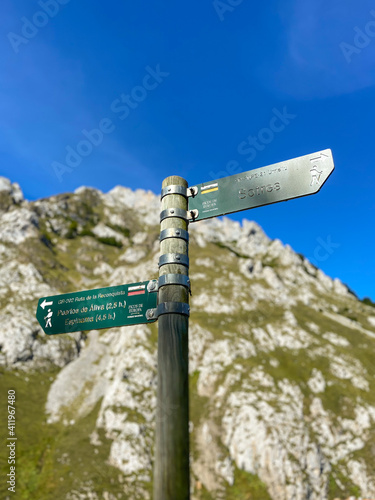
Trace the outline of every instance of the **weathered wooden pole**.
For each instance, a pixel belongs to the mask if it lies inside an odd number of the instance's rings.
[[[169,176],[162,184],[161,239],[161,248],[159,264],[158,319],[158,360],[156,438],[154,472],[154,500],[190,500],[189,462],[189,423],[188,354],[189,290],[190,284],[188,276],[188,222],[187,218],[188,202],[186,193],[187,182],[179,176]]]

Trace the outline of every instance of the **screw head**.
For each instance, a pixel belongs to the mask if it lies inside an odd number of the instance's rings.
[[[174,209],[171,209],[170,212],[172,214],[174,214]]]
[[[180,235],[181,234],[179,230],[176,230],[175,234],[178,235]]]
[[[180,260],[180,256],[176,254],[176,260]]]

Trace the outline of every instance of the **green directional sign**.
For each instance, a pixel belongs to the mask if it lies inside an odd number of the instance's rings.
[[[193,221],[197,221],[270,204],[313,194],[319,191],[334,169],[334,165],[331,150],[327,149],[322,151],[231,176],[197,185],[191,189],[195,194],[189,198],[189,211],[194,211],[194,217]]]
[[[146,319],[146,311],[157,307],[157,280],[136,283],[89,290],[41,298],[38,303],[36,318],[46,334],[50,335],[67,333],[85,330],[90,330],[149,323],[156,319]]]

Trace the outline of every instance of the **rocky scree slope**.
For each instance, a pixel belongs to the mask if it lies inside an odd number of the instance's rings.
[[[357,299],[338,279],[333,280],[278,240],[270,240],[256,223],[244,220],[242,225],[225,218],[190,225],[190,271],[192,288],[189,348],[190,353],[191,417],[191,470],[193,499],[226,499],[321,500],[354,496],[375,497],[375,399],[374,385],[375,309]],[[160,200],[153,193],[118,187],[106,194],[92,188],[80,188],[74,193],[55,196],[33,202],[26,202],[18,185],[0,177],[0,379],[4,391],[11,380],[23,395],[20,433],[24,432],[27,446],[19,448],[22,464],[19,488],[23,499],[36,490],[38,498],[94,499],[151,498],[156,391],[156,325],[139,326],[46,337],[35,320],[36,301],[41,296],[157,278]],[[29,430],[38,423],[43,439]],[[164,411],[173,411],[166,402]]]

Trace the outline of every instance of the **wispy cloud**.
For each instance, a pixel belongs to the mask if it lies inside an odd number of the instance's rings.
[[[369,46],[353,64],[348,65],[342,54],[340,43],[344,41],[352,42],[355,33],[354,28],[368,21],[370,11],[375,6],[369,1],[365,0],[360,3],[355,3],[348,0],[343,1],[333,0],[307,0],[304,2],[292,1],[280,7],[284,21],[284,27],[285,37],[279,50],[273,52],[273,56],[263,64],[256,71],[263,84],[270,87],[273,91],[299,99],[322,98],[350,93],[371,86],[375,85],[375,45]]]

